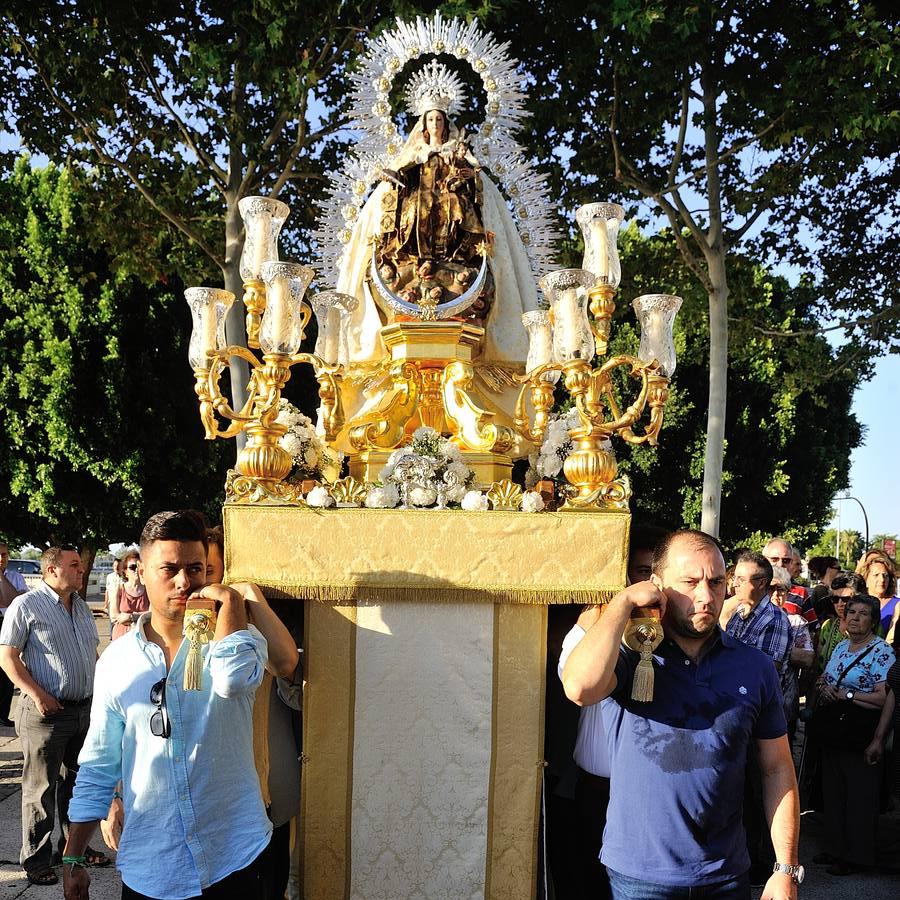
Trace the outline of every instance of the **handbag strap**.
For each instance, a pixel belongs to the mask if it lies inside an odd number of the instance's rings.
[[[856,657],[852,661],[841,673],[835,685],[836,688],[839,687],[844,678],[849,671],[851,669],[875,649],[876,645],[875,640]]]

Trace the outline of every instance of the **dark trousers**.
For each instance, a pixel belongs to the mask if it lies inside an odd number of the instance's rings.
[[[874,865],[876,856],[881,766],[868,766],[861,751],[852,751],[828,748],[822,750],[822,773],[826,850],[846,862],[859,865]]]
[[[262,868],[265,880],[265,894],[266,900],[284,900],[290,873],[290,835],[291,825],[289,821],[273,828],[272,836],[269,844],[258,859]]]
[[[42,717],[30,697],[23,695],[18,710],[16,725],[23,751],[22,799],[22,844],[20,860],[25,872],[41,872],[52,866],[52,840],[57,812],[63,834],[58,846],[61,851],[68,834],[68,808],[78,769],[77,760],[89,725],[90,701],[67,705],[52,716]]]
[[[266,900],[268,887],[265,875],[267,850],[263,850],[257,858],[246,867],[231,874],[202,890],[201,894],[189,900],[198,900],[201,896],[205,900]],[[155,899],[137,892],[123,883],[121,895],[122,900],[153,900]]]
[[[575,794],[579,866],[580,896],[586,900],[605,900],[611,896],[609,879],[606,868],[599,860],[610,795],[610,779],[594,775],[579,769]]]
[[[2,669],[0,669],[0,719],[9,719],[9,715],[14,691],[14,687],[13,683]],[[2,623],[2,617],[0,617],[0,623]]]

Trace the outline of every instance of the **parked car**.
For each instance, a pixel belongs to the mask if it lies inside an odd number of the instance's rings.
[[[39,561],[31,559],[10,559],[8,562],[8,568],[18,572],[23,576],[26,585],[29,589],[37,586],[41,580],[41,570]]]

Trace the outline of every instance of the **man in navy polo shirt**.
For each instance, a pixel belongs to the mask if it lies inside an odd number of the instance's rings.
[[[705,898],[749,898],[749,861],[741,818],[746,760],[753,739],[756,743],[763,775],[764,796],[777,862],[761,898],[794,898],[804,871],[798,866],[799,808],[796,780],[787,739],[779,682],[770,658],[721,632],[717,622],[725,596],[725,562],[716,540],[701,532],[681,530],[656,547],[651,580],[629,586],[610,602],[600,618],[574,650],[565,665],[563,680],[567,695],[580,706],[600,702],[610,745],[611,795],[601,858],[609,872],[613,898],[687,898],[695,888]],[[655,688],[652,702],[631,700],[632,677],[639,657],[620,643],[632,611],[659,609],[666,636],[654,655]]]

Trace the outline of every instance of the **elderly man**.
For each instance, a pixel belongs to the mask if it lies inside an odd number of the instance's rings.
[[[802,562],[800,552],[783,538],[775,537],[770,539],[763,549],[762,554],[768,561],[772,567],[780,566],[788,570],[792,579],[792,586],[790,595],[785,602],[783,607],[786,613],[802,615],[811,626],[811,632],[814,633],[817,627],[817,616],[813,600],[809,591],[796,582],[800,575]]]
[[[89,607],[78,594],[84,576],[80,555],[74,546],[59,546],[46,549],[41,558],[42,584],[15,599],[3,619],[0,635],[0,665],[22,693],[16,724],[24,755],[22,789],[22,844],[20,861],[31,884],[48,885],[59,881],[53,869],[53,836],[56,810],[65,836],[69,827],[68,809],[78,767],[77,760],[88,726],[99,637]],[[89,851],[86,855],[89,864],[108,865],[105,854]],[[60,778],[61,767],[66,775]]]
[[[601,860],[608,868],[613,899],[685,897],[696,887],[706,897],[749,898],[748,857],[740,822],[746,757],[755,746],[763,766],[765,799],[778,860],[761,897],[793,899],[804,872],[797,861],[799,814],[796,781],[788,743],[780,689],[773,665],[760,653],[723,633],[717,625],[726,590],[726,566],[717,541],[700,531],[680,531],[661,542],[654,555],[652,580],[629,586],[615,597],[573,650],[562,671],[566,694],[580,706],[603,702],[602,713],[609,737],[611,794]],[[661,614],[665,638],[654,653],[655,689],[650,703],[631,699],[632,681],[639,655],[622,647],[622,637],[631,615],[648,615],[651,609]]]
[[[9,546],[4,542],[0,542],[0,621],[16,597],[27,591],[27,586],[21,573],[8,568],[9,556]],[[10,720],[9,716],[14,689],[14,685],[4,671],[0,670],[0,724],[4,727],[13,727],[14,723]]]
[[[261,900],[267,875],[260,859],[270,840],[271,826],[265,811],[253,759],[252,712],[255,692],[262,680],[267,657],[266,642],[258,630],[248,627],[244,598],[229,587],[206,584],[207,545],[206,522],[198,512],[180,511],[152,515],[142,532],[140,574],[151,604],[133,630],[112,644],[98,663],[95,698],[70,812],[72,823],[63,859],[66,900],[87,900],[90,880],[84,868],[86,843],[98,820],[105,817],[120,780],[125,819],[116,862],[123,879],[122,898],[176,900],[199,896]],[[199,690],[184,687],[189,645],[182,632],[188,599],[212,600],[219,609],[213,639],[201,647]]]

